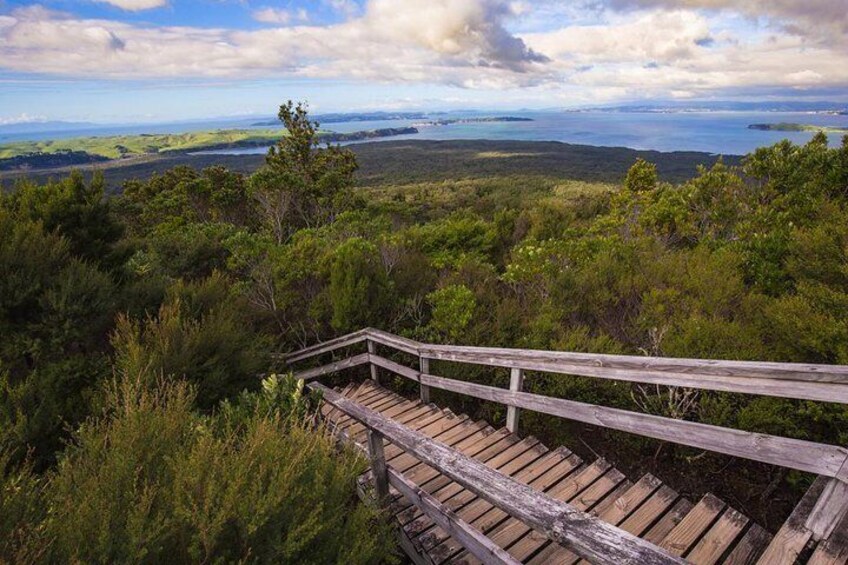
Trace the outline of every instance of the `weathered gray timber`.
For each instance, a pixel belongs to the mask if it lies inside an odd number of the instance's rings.
[[[382,435],[403,453],[406,467],[418,460],[433,470],[419,469],[419,477],[445,477],[550,539],[563,544],[576,555],[598,563],[626,562],[651,563],[679,562],[677,554],[703,563],[731,562],[789,563],[816,550],[812,562],[839,562],[848,552],[848,448],[685,421],[523,392],[524,380],[539,372],[848,404],[848,366],[677,359],[425,344],[369,328],[285,356],[290,364],[366,342],[368,351],[294,374],[306,382],[344,369],[369,364],[374,384],[380,368],[419,383],[421,399],[428,404],[432,387],[506,405],[508,434],[518,431],[519,411],[523,409],[819,475],[818,479],[774,538],[732,509],[708,505],[709,497],[694,507],[662,486],[636,512],[611,519],[621,530],[581,511],[584,499],[575,506],[548,497],[451,448],[373,411],[401,413],[413,405],[401,397],[392,397],[375,384],[363,396],[370,408],[314,382],[308,386],[323,392],[332,409],[326,413],[343,434],[347,426],[370,439],[377,493],[385,492],[390,484],[474,557],[484,563],[515,562],[513,558],[474,527],[463,521],[428,491],[389,465],[384,474],[375,438]],[[430,374],[430,360],[477,364],[512,369],[509,389],[465,382]],[[376,344],[411,355],[418,359],[418,370],[377,354]],[[547,546],[533,557],[534,562],[569,554]],[[524,540],[514,550],[516,556],[527,548],[538,548],[540,543]],[[602,517],[611,518],[610,508],[624,508],[606,500]],[[611,484],[605,486],[609,492],[624,491],[625,483]],[[669,554],[652,545],[660,543],[675,550]],[[659,520],[647,530],[654,515]],[[472,438],[473,429],[461,432]],[[706,518],[696,521],[699,510]]]
[[[477,495],[507,510],[510,514],[541,531],[551,539],[571,549],[575,554],[600,564],[637,564],[644,565],[677,563],[681,564],[686,562],[643,540],[612,526],[593,516],[577,510],[570,505],[553,499],[490,468],[485,465],[382,416],[317,383],[310,383],[309,388],[322,392],[324,400],[374,430],[379,432],[389,440],[449,477],[460,482]]]

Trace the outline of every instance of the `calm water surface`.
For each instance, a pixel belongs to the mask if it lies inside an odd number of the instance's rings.
[[[486,139],[495,140],[558,141],[567,143],[664,151],[701,151],[716,154],[743,154],[786,138],[796,143],[806,143],[813,133],[751,130],[747,126],[754,123],[775,123],[784,122],[848,128],[848,116],[805,113],[775,112],[680,112],[676,113],[587,111],[583,112],[508,112],[490,114],[526,117],[534,120],[527,122],[485,122],[430,126],[422,124],[420,120],[399,120],[329,123],[321,128],[343,133],[373,129],[417,126],[419,134],[387,137],[369,141],[382,141],[412,139],[431,140]],[[108,127],[76,131],[0,136],[4,142],[27,138],[43,139],[145,133],[167,133],[251,127],[253,120],[240,123],[218,121],[140,126]],[[267,148],[217,150],[203,153],[225,154],[264,153]],[[831,146],[840,143],[841,134],[829,135]]]

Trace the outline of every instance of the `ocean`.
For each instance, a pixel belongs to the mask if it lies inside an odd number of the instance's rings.
[[[758,123],[795,123],[848,128],[848,116],[800,112],[749,112],[727,111],[683,112],[550,111],[544,112],[518,111],[475,115],[505,115],[529,118],[533,121],[460,123],[438,126],[422,125],[420,120],[353,121],[327,124],[322,128],[342,133],[364,130],[417,126],[420,133],[380,138],[372,141],[415,139],[428,140],[486,139],[495,140],[558,141],[574,144],[666,151],[698,151],[723,155],[745,154],[759,147],[773,144],[786,138],[796,143],[805,143],[813,136],[810,132],[765,131],[748,129],[748,125]],[[251,119],[151,125],[114,126],[82,130],[1,136],[0,142],[18,139],[45,139],[74,137],[80,135],[93,136],[138,133],[174,133],[215,129],[250,127],[257,119]],[[265,153],[265,148],[212,150],[206,154],[223,154]],[[830,134],[829,139],[832,146],[841,142],[841,134]],[[463,116],[452,114],[444,117],[454,118]]]

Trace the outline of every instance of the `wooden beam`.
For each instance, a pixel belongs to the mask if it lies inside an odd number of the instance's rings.
[[[478,398],[608,428],[761,462],[832,477],[836,477],[848,459],[848,449],[841,447],[800,440],[749,432],[599,406],[522,392],[513,392],[498,388],[423,374],[419,378],[421,382],[432,387],[459,393]]]
[[[378,505],[385,507],[389,502],[389,486],[385,454],[384,455],[383,435],[376,431],[369,429],[367,435],[369,456],[371,464],[372,475],[374,479],[375,495]]]
[[[423,384],[419,384],[420,392],[420,399],[422,403],[428,404],[430,401],[430,390],[429,386]],[[419,365],[420,373],[429,373],[429,359],[423,357],[419,357]]]
[[[369,363],[370,357],[368,353],[363,353],[352,357],[315,368],[305,370],[294,374],[294,378],[306,381],[311,380],[323,375],[336,372],[345,369]]]
[[[479,347],[425,344],[371,328],[362,330],[300,350],[284,357],[290,363],[348,346],[369,339],[381,344],[419,357],[493,366],[650,384],[685,387],[719,391],[829,402],[848,403],[848,365],[832,365],[664,358]]]
[[[813,539],[817,541],[829,538],[836,527],[848,511],[848,485],[841,480],[832,478],[828,480],[825,486],[805,522],[805,526],[812,534]]]
[[[639,372],[654,372],[696,376],[709,375],[715,376],[797,380],[803,381],[848,384],[848,365],[837,365],[713,360],[615,355],[500,348],[420,344],[420,353],[432,358],[505,366],[515,366],[525,362],[536,362],[571,367],[593,367],[606,370],[610,369]]]
[[[580,556],[598,564],[641,564],[646,565],[674,563],[683,564],[683,560],[647,542],[610,525],[595,517],[577,510],[570,505],[553,499],[510,477],[501,474],[485,465],[419,433],[405,427],[344,397],[319,383],[310,383],[310,389],[322,391],[324,400],[371,428],[378,431],[392,442],[481,497],[500,507],[553,540],[566,546]]]
[[[369,353],[369,362],[370,366],[371,378],[375,383],[379,384],[379,379],[378,368],[374,363],[370,361],[372,357],[376,354],[376,347],[374,341],[370,339],[366,340],[368,355]]]
[[[413,355],[418,356],[421,344],[419,342],[405,338],[392,334],[371,328],[366,329],[367,336],[376,342]]]
[[[437,525],[450,533],[455,539],[460,540],[465,548],[486,565],[519,565],[521,564],[477,529],[468,524],[438,500],[395,469],[387,466],[387,473],[388,483],[415,505]],[[342,431],[337,434],[341,441],[345,441],[361,451],[365,451],[364,446],[354,441],[347,432]],[[404,535],[401,530],[400,535]]]
[[[521,392],[523,389],[524,374],[522,369],[516,368],[511,368],[510,386],[509,390],[513,392]],[[508,406],[506,422],[506,426],[509,431],[517,434],[519,417],[519,409],[514,406]]]
[[[772,373],[754,362],[748,374],[738,362],[598,355],[521,350],[422,345],[421,352],[431,358],[456,362],[538,371],[621,381],[684,387],[758,395],[830,402],[848,403],[848,380],[843,380],[847,366],[833,366],[782,364],[768,364],[783,367],[782,371],[775,368]],[[826,373],[822,367],[828,367],[832,372]]]
[[[285,361],[289,364],[324,353],[355,344],[365,340],[367,336],[367,329],[365,329],[342,336],[304,348],[284,356]]]

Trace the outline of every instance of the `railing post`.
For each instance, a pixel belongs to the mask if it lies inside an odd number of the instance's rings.
[[[378,367],[372,362],[370,364],[371,378],[375,383],[379,384],[379,380]],[[367,348],[368,353],[372,355],[376,353],[376,348],[375,344],[371,339],[366,340]]]
[[[511,368],[510,384],[509,391],[516,392],[521,392],[523,387],[523,379],[524,377],[523,370],[518,368]],[[506,426],[508,430],[513,433],[517,433],[519,418],[519,409],[514,406],[508,406]]]
[[[420,399],[422,403],[426,404],[430,404],[430,386],[419,383],[420,389]],[[429,374],[429,359],[423,356],[419,356],[419,369],[420,373],[425,374]]]
[[[368,449],[371,462],[371,467],[375,488],[376,501],[379,506],[386,506],[389,500],[389,487],[387,470],[383,444],[383,435],[379,432],[369,428],[367,436],[368,438]]]

